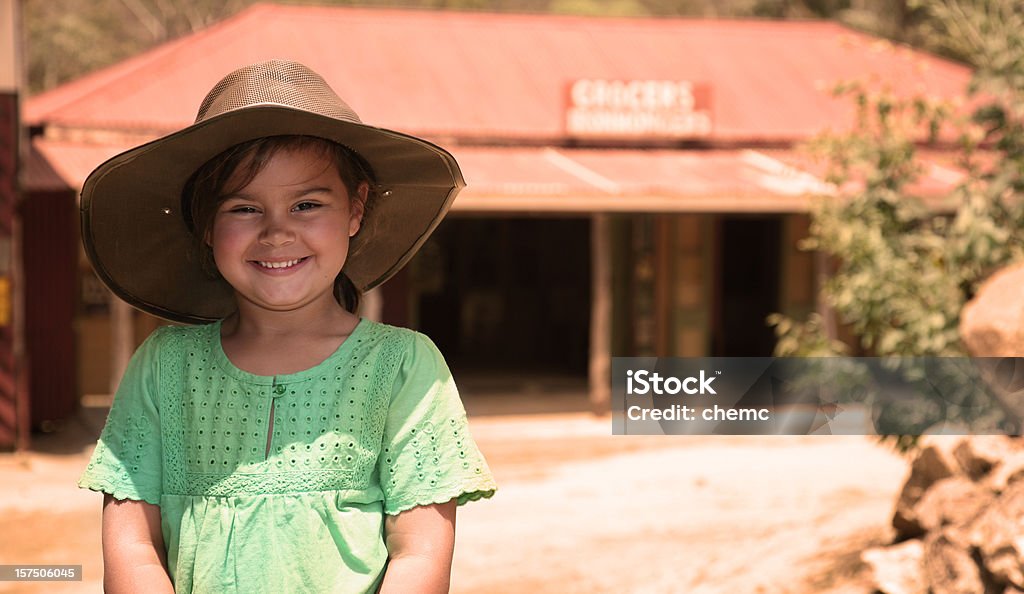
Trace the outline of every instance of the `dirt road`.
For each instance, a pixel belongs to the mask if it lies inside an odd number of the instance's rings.
[[[480,416],[472,418],[473,431],[499,482],[500,491],[494,499],[460,508],[453,589],[454,593],[673,593],[704,594],[868,592],[858,551],[886,540],[894,498],[907,469],[905,461],[868,437],[612,437],[609,421],[576,412],[525,416]],[[91,448],[86,437],[76,441],[39,441],[41,452],[0,457],[0,563],[71,563],[84,565],[85,582],[65,584],[0,583],[0,592],[100,592],[101,570],[99,547],[99,495],[72,488]]]

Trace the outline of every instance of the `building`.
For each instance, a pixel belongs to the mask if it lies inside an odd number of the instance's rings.
[[[607,18],[258,5],[216,25],[28,100],[23,116],[33,132],[28,199],[53,201],[44,214],[26,216],[26,234],[34,217],[74,219],[75,194],[91,169],[113,154],[191,123],[202,96],[224,74],[244,64],[271,58],[295,59],[321,73],[366,122],[426,137],[453,150],[470,186],[457,198],[451,215],[405,271],[381,289],[383,321],[416,327],[434,337],[457,373],[519,382],[525,377],[589,379],[596,406],[603,405],[609,355],[769,355],[774,340],[763,318],[775,310],[799,316],[816,309],[818,262],[795,245],[806,234],[810,204],[829,187],[801,167],[796,145],[824,129],[851,126],[853,107],[826,92],[831,83],[872,77],[902,94],[961,95],[971,74],[965,67],[854,32],[831,22],[798,22]],[[34,399],[73,400],[77,394],[109,391],[111,358],[120,361],[157,321],[129,312],[111,301],[80,255],[69,264],[77,271],[73,336],[78,363],[76,394],[44,394],[45,390],[66,390],[50,368],[33,370]],[[25,243],[41,250],[69,250],[41,226]]]

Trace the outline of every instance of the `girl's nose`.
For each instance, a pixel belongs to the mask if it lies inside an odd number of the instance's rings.
[[[295,237],[294,231],[290,227],[287,221],[276,215],[269,214],[265,216],[263,229],[260,234],[259,240],[262,244],[270,246],[280,246],[287,245],[293,242]]]

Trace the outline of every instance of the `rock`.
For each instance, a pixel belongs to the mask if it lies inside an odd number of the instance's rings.
[[[1024,482],[1020,481],[1013,484],[987,507],[967,528],[969,543],[978,550],[982,562],[989,573],[1001,584],[1009,584],[1024,590]]]
[[[1020,449],[1014,439],[1000,435],[980,435],[963,439],[954,449],[953,454],[963,470],[974,480],[978,480],[1003,461]]]
[[[931,594],[981,594],[987,591],[981,576],[980,569],[968,551],[950,530],[932,533],[927,536],[924,543],[924,572]]]
[[[999,493],[1003,492],[1011,485],[1024,476],[1024,451],[1014,451],[994,468],[986,479],[986,486],[994,492]]]
[[[926,532],[940,530],[944,527],[965,525],[976,517],[996,497],[992,491],[962,475],[958,475],[941,480],[932,485],[914,507],[914,516],[919,526]]]
[[[1012,542],[1011,547],[1000,549],[984,560],[985,568],[1001,583],[1009,582],[1011,587],[1024,588],[1024,572],[1022,572],[1022,552],[1024,552],[1024,537],[1019,537]]]
[[[902,489],[897,502],[892,524],[896,530],[898,540],[923,536],[924,530],[917,519],[914,509],[929,487],[940,480],[953,476],[961,470],[952,452],[963,438],[950,436],[928,436],[922,439],[921,448],[911,465],[910,474]]]
[[[964,306],[960,315],[959,334],[971,356],[994,358],[975,360],[996,398],[1014,422],[1024,423],[1024,361],[1009,358],[1024,357],[1024,262],[1003,268],[994,274],[980,286],[975,297]]]
[[[923,567],[924,548],[921,540],[909,540],[894,546],[874,548],[864,551],[861,555],[862,560],[869,568],[874,589],[884,594],[927,594],[928,590]]]
[[[970,354],[975,357],[1024,357],[1024,263],[1009,266],[995,273],[980,286],[974,298],[965,305],[961,313],[959,328],[959,333]]]

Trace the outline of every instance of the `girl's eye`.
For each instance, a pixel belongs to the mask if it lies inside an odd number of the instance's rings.
[[[238,206],[230,208],[228,212],[245,214],[250,213],[256,213],[257,211],[255,207],[249,206]]]
[[[310,202],[302,202],[298,204],[294,207],[295,210],[300,211],[312,210],[320,206],[320,204],[314,202]]]

